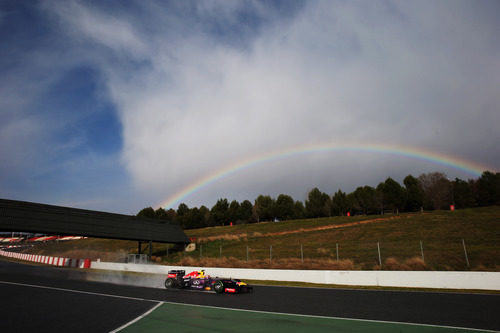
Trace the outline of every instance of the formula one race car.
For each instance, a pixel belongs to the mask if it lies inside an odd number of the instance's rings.
[[[205,274],[205,270],[198,271],[194,271],[186,275],[184,270],[170,270],[165,281],[165,287],[168,289],[178,288],[179,289],[191,289],[203,291],[214,291],[217,293],[236,293],[253,292],[253,288],[247,284],[237,279],[215,278]]]

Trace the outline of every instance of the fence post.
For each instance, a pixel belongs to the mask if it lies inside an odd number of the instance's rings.
[[[378,254],[379,259],[379,263],[380,267],[382,267],[381,258],[381,254],[380,249],[379,242],[377,242]]]
[[[423,247],[422,241],[420,240],[420,241],[421,256],[423,261],[425,264],[425,261]]]
[[[337,262],[339,261],[339,254],[338,243],[336,243],[336,248]]]
[[[220,245],[220,258],[222,258],[222,245]]]
[[[303,245],[302,243],[300,247],[301,249],[301,262],[303,263],[304,262],[303,253]]]
[[[464,249],[465,257],[467,265],[467,267],[470,267],[469,262],[469,261],[468,257],[465,243],[464,239],[462,239],[463,249]]]
[[[270,245],[270,265],[272,262],[272,245]]]

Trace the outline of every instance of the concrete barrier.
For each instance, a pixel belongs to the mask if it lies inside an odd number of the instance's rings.
[[[495,290],[500,290],[500,272],[475,272],[421,271],[338,271],[316,270],[292,270],[258,269],[191,267],[133,264],[98,262],[94,261],[90,264],[92,269],[97,269],[161,274],[167,274],[168,270],[175,269],[182,269],[188,272],[203,269],[211,276],[228,277],[233,277],[242,279],[299,282],[353,286],[371,286],[394,287],[421,288]]]
[[[221,268],[153,265],[101,262],[88,259],[75,259],[43,256],[17,253],[0,250],[0,255],[23,260],[64,267],[72,267],[160,274],[166,275],[170,269],[183,269],[187,272],[204,269],[210,276],[233,277],[242,279],[276,281],[299,282],[325,284],[331,284],[349,286],[372,286],[420,288],[496,290],[500,290],[500,272],[467,272],[445,271],[339,271],[317,270],[289,270],[267,269]]]

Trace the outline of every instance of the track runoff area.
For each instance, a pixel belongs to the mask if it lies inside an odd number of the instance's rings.
[[[395,332],[418,333],[439,332],[443,333],[474,332],[496,332],[496,331],[444,326],[393,322],[304,315],[237,309],[185,304],[170,302],[159,302],[149,311],[111,332],[131,333],[176,331],[181,332],[274,332],[306,332],[311,333],[338,332],[361,333],[371,332],[376,333],[388,333]]]

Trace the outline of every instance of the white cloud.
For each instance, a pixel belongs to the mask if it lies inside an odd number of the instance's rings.
[[[247,35],[243,46],[220,41],[221,36],[201,30],[204,26],[178,20],[176,11],[160,10],[154,5],[142,7],[143,12],[135,19],[97,10],[75,2],[65,9],[57,9],[58,15],[74,30],[71,34],[107,47],[107,53],[92,52],[93,59],[105,75],[111,97],[118,107],[123,126],[124,148],[122,157],[138,188],[158,195],[159,201],[205,175],[248,156],[297,144],[330,141],[378,141],[425,147],[469,158],[477,158],[498,166],[499,160],[481,152],[477,148],[486,148],[498,156],[500,152],[496,144],[500,138],[495,129],[500,120],[497,110],[499,103],[498,49],[487,46],[492,37],[491,21],[482,22],[480,14],[469,15],[468,4],[445,3],[355,3],[312,1],[292,19],[280,20],[272,13],[254,35]],[[226,3],[199,2],[198,14],[208,19],[217,18],[229,27],[236,25],[235,14],[241,7],[227,9]],[[292,182],[278,173],[281,166],[272,170],[274,179],[284,182]],[[294,177],[307,179],[307,169]],[[247,179],[247,187],[253,187],[254,177]],[[306,156],[294,163],[310,163]],[[259,8],[258,15],[266,15],[265,9]],[[297,188],[310,185],[297,182]],[[477,122],[478,115],[488,122]],[[256,177],[267,177],[265,170]],[[335,160],[327,159],[326,164],[333,164]],[[210,193],[214,201],[218,193]],[[262,193],[256,186],[254,193]]]

